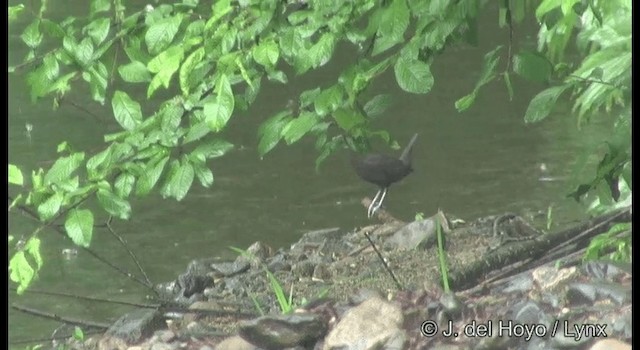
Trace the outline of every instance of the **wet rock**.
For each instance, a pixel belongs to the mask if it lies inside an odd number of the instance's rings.
[[[386,302],[380,298],[374,297],[347,311],[325,339],[323,350],[336,349],[378,349],[399,332],[403,321],[403,316],[399,306]]]
[[[234,336],[228,338],[224,340],[215,347],[215,350],[259,350],[259,348],[253,345],[245,340],[239,336]]]
[[[312,231],[305,233],[297,243],[292,246],[292,250],[296,245],[300,244],[304,245],[306,243],[322,243],[327,240],[337,239],[341,238],[343,234],[338,227],[333,227],[335,228],[330,228]]]
[[[502,291],[506,293],[525,292],[530,290],[533,285],[533,281],[531,275],[524,273],[513,277],[510,279],[506,287]]]
[[[110,337],[119,338],[130,344],[139,342],[145,338],[151,336],[156,330],[166,327],[163,319],[161,313],[155,310],[143,309],[139,309],[126,314],[119,319],[109,328],[105,334]]]
[[[177,282],[180,289],[180,293],[183,297],[188,298],[197,293],[203,293],[205,288],[213,286],[213,279],[207,274],[211,271],[205,262],[194,260],[189,264],[185,273],[178,276]]]
[[[623,304],[630,300],[631,296],[631,287],[609,282],[595,282],[593,283],[575,283],[570,285],[567,291],[567,297],[572,305],[591,304],[597,300],[604,298],[607,298],[614,301],[619,304]]]
[[[176,346],[164,343],[156,343],[151,346],[150,350],[172,350],[176,348]]]
[[[176,335],[173,331],[169,330],[165,330],[163,331],[159,331],[158,336],[159,340],[162,342],[167,343],[175,339]]]
[[[329,268],[328,264],[322,263],[318,264],[314,268],[312,275],[312,279],[315,281],[327,281],[331,280],[332,276],[333,276]]]
[[[631,275],[631,263],[604,261],[589,261],[584,264],[583,268],[587,275],[591,276],[597,279],[604,279],[611,280],[618,277],[622,275]]]
[[[539,287],[542,292],[548,292],[553,293],[559,291],[568,284],[577,278],[579,274],[576,267],[574,266],[567,268],[557,269],[551,266],[541,266],[533,271],[532,274],[533,279]]]
[[[100,350],[114,350],[127,349],[128,345],[127,345],[126,341],[118,337],[109,336],[105,336],[98,342],[98,346],[97,349]]]
[[[547,322],[547,317],[543,310],[535,302],[529,301],[523,301],[525,302],[520,302],[511,307],[510,314],[511,312],[511,317],[508,319],[513,319],[516,323],[523,324],[538,324]]]
[[[430,218],[425,220],[415,221],[406,225],[386,240],[386,245],[391,245],[400,249],[425,249],[432,245],[436,242],[436,235],[435,222]]]
[[[299,262],[292,266],[292,271],[293,275],[299,278],[311,277],[313,274],[316,264],[313,262],[309,260],[305,260]]]
[[[225,262],[215,263],[211,264],[211,268],[216,272],[215,277],[221,276],[226,277],[230,277],[242,273],[246,272],[250,267],[250,262],[245,259],[238,259],[233,262]]]
[[[446,292],[448,293],[443,293],[439,300],[441,305],[442,305],[444,310],[449,316],[454,317],[459,316],[464,307],[464,305],[460,300],[455,294],[451,292]]]
[[[251,268],[259,268],[265,263],[266,259],[272,255],[273,249],[267,245],[259,241],[258,241],[249,246],[246,250],[246,254],[241,255],[237,257],[235,262],[238,264],[249,263]]]
[[[290,271],[291,269],[291,264],[287,262],[285,255],[283,253],[279,253],[270,259],[267,265],[268,269],[273,272],[280,271]]]
[[[631,345],[616,339],[604,339],[598,341],[591,346],[588,350],[629,350],[633,349]]]
[[[349,297],[349,301],[352,305],[356,305],[360,304],[365,301],[374,297],[381,298],[384,296],[378,291],[366,288],[360,288],[362,289],[358,289],[355,293],[350,295]]]
[[[296,314],[269,316],[265,316],[249,321],[241,323],[239,333],[242,338],[257,346],[267,349],[281,349],[298,346],[307,346],[313,344],[326,333],[326,324],[318,315],[310,313],[294,313]]]

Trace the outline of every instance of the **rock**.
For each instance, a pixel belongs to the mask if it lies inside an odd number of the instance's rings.
[[[258,350],[260,349],[245,340],[239,336],[234,336],[224,340],[215,347],[215,350]]]
[[[173,331],[169,330],[164,330],[166,331],[160,331],[159,338],[159,340],[163,342],[164,343],[168,343],[174,339],[175,339],[176,335]]]
[[[308,346],[313,344],[326,333],[327,327],[321,317],[315,314],[302,312],[287,315],[265,316],[249,321],[241,323],[239,333],[242,338],[257,346],[267,349],[281,349],[298,346]]]
[[[436,232],[434,220],[430,218],[419,221],[415,221],[406,225],[386,240],[386,244],[390,244],[400,249],[425,249],[436,242]]]
[[[589,348],[589,350],[630,350],[632,349],[631,345],[616,339],[604,339],[598,341]]]
[[[328,264],[324,263],[317,264],[314,268],[312,276],[312,280],[316,281],[320,281],[322,282],[331,280],[333,276]]]
[[[197,301],[189,306],[189,309],[206,310],[220,310],[222,309],[218,303],[210,301]],[[200,318],[200,314],[197,312],[191,312],[185,314],[183,318],[184,322],[188,324],[189,323],[197,320]]]
[[[173,350],[175,347],[169,344],[163,343],[156,343],[151,346],[150,350]]]
[[[119,319],[109,328],[105,334],[110,337],[120,338],[129,344],[137,343],[153,334],[157,330],[165,327],[165,323],[160,312],[156,310],[144,309],[138,309],[126,314]]]
[[[402,331],[400,328],[403,322],[403,317],[399,306],[386,302],[380,298],[374,297],[347,311],[339,322],[331,331],[326,338],[323,349],[327,350],[338,349],[360,349],[365,350],[374,349],[378,349],[393,337],[398,337],[396,333]]]
[[[237,260],[233,262],[224,262],[211,264],[211,268],[219,275],[225,277],[230,277],[242,273],[246,272],[250,268],[250,264],[248,260],[244,259]]]
[[[206,263],[194,260],[188,265],[186,272],[178,276],[177,283],[180,290],[180,295],[186,298],[188,298],[197,293],[203,293],[205,288],[212,287],[213,285],[213,279],[207,275],[210,271],[210,270]]]
[[[120,338],[116,337],[108,336],[105,335],[98,343],[98,350],[118,350],[123,349],[123,350],[128,348],[128,346],[124,340]]]

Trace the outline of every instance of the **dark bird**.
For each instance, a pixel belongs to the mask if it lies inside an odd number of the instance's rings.
[[[402,153],[399,158],[384,154],[376,153],[372,153],[361,156],[355,155],[351,157],[351,163],[359,177],[368,182],[376,185],[380,188],[368,208],[368,216],[370,219],[381,206],[390,185],[399,181],[408,175],[413,170],[411,166],[412,158],[412,149],[419,134],[414,134]]]

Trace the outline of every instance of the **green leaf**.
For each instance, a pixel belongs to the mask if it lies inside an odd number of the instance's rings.
[[[266,68],[276,67],[275,66],[279,58],[279,50],[278,46],[274,41],[270,40],[263,41],[258,45],[253,47],[252,54],[255,61]]]
[[[331,33],[324,33],[321,37],[316,44],[315,44],[309,49],[308,54],[309,63],[313,68],[317,68],[326,64],[330,59],[333,53],[335,45],[336,40],[335,36]]]
[[[161,121],[161,130],[166,133],[171,133],[176,131],[180,126],[184,112],[182,105],[171,101],[164,105],[160,113]]]
[[[221,157],[233,148],[233,144],[223,140],[215,139],[202,144],[197,147],[191,152],[190,156],[203,161],[214,158]]]
[[[461,112],[467,109],[472,105],[475,100],[476,96],[476,94],[475,89],[474,91],[467,95],[459,99],[455,102],[455,106],[458,112]]]
[[[297,141],[313,128],[318,122],[314,113],[304,111],[306,112],[301,113],[299,117],[293,119],[283,128],[282,132],[285,142],[289,145]]]
[[[108,189],[101,188],[97,193],[97,197],[99,202],[104,210],[110,214],[119,218],[123,220],[128,220],[130,216],[131,212],[131,207],[128,201],[121,198]]]
[[[150,26],[145,35],[145,42],[151,54],[156,54],[162,51],[169,46],[177,33],[182,21],[182,14],[177,14],[174,16],[165,18],[154,23]]]
[[[259,141],[258,148],[258,152],[261,158],[262,157],[276,146],[282,137],[282,131],[292,118],[289,111],[283,111],[268,119],[262,123],[258,130]]]
[[[117,195],[122,198],[125,198],[129,196],[132,190],[135,183],[135,176],[132,174],[126,172],[119,175],[116,179],[114,183],[114,188]]]
[[[401,88],[407,92],[416,93],[426,93],[430,91],[434,83],[434,79],[431,73],[429,65],[416,59],[411,60],[401,57],[399,57],[394,66],[394,69],[396,80]]]
[[[75,244],[82,247],[89,247],[92,238],[94,221],[94,217],[91,211],[84,209],[72,209],[67,215],[65,223],[65,228],[68,235]]]
[[[211,131],[206,122],[203,121],[195,124],[189,128],[183,140],[183,145],[200,139],[210,133]]]
[[[322,91],[314,101],[314,108],[316,113],[320,116],[324,116],[332,112],[338,108],[343,102],[343,88],[338,84]]]
[[[105,12],[110,10],[111,1],[107,0],[92,0],[90,3],[90,17],[92,17],[98,13],[101,12]]]
[[[294,28],[285,28],[278,37],[279,42],[279,46],[283,54],[285,59],[290,63],[293,58],[299,56],[301,51],[304,50],[304,40],[298,31]]]
[[[206,27],[211,27],[214,23],[227,14],[233,10],[230,0],[218,0],[213,4],[212,9],[213,14],[209,21],[207,22]]]
[[[226,125],[232,114],[234,109],[234,98],[231,86],[225,74],[221,74],[216,85],[216,95],[214,100],[204,104],[204,112],[207,124],[212,131],[219,132]]]
[[[165,157],[158,159],[153,159],[148,162],[144,170],[137,183],[136,188],[136,194],[140,196],[148,194],[151,190],[156,184],[160,177],[163,171],[165,166],[169,159],[169,157]]]
[[[180,165],[172,166],[172,171],[169,172],[169,176],[162,190],[163,197],[173,197],[180,201],[186,196],[193,182],[195,176],[193,165],[187,161],[183,161]]]
[[[77,326],[75,326],[74,329],[73,338],[78,341],[80,341],[84,340],[84,334],[81,328]]]
[[[383,8],[379,10],[382,11],[377,30],[378,36],[375,41],[372,55],[376,55],[385,51],[396,44],[404,41],[404,34],[409,25],[410,13],[405,0],[393,0],[387,9]]]
[[[536,95],[531,101],[525,113],[525,117],[524,119],[526,123],[531,123],[538,122],[547,117],[555,105],[558,98],[568,87],[568,85],[564,85],[560,86],[557,86],[546,89]]]
[[[196,66],[202,61],[205,55],[204,47],[200,47],[189,55],[185,60],[182,65],[180,69],[179,75],[180,87],[182,92],[184,96],[188,96],[193,84],[191,79],[189,79]]]
[[[68,180],[73,172],[77,170],[81,163],[84,159],[85,155],[84,153],[75,153],[69,156],[58,158],[56,161],[46,174],[44,180],[45,185],[49,185],[62,182]]]
[[[95,45],[101,44],[106,38],[109,32],[110,26],[110,18],[98,18],[91,22],[85,29],[88,36],[92,38]]]
[[[75,58],[77,62],[80,66],[84,68],[88,67],[91,63],[93,59],[94,50],[94,46],[90,38],[85,38],[77,45],[72,53]]]
[[[354,127],[364,124],[365,120],[363,116],[350,110],[344,108],[340,108],[333,113],[333,116],[337,123],[340,128],[348,132]]]
[[[267,77],[270,81],[277,81],[283,84],[287,84],[288,83],[288,79],[285,73],[281,71],[269,71]]]
[[[502,46],[498,46],[493,50],[485,55],[483,59],[483,65],[478,82],[476,84],[476,93],[479,88],[488,83],[492,81],[495,77],[495,73],[499,59],[498,53],[502,48]]]
[[[119,66],[118,71],[122,79],[126,82],[132,83],[136,83],[149,82],[152,78],[150,73],[147,68],[144,64],[138,61],[133,61],[128,64]]]
[[[147,91],[147,97],[151,97],[156,90],[161,86],[168,88],[172,77],[179,67],[184,55],[184,49],[180,46],[173,46],[154,57],[147,65],[148,70],[153,73],[157,73],[152,80]]]
[[[391,105],[393,101],[391,95],[387,94],[380,94],[375,96],[365,104],[363,108],[366,115],[370,117],[374,117],[379,115],[386,111]]]
[[[213,184],[214,178],[211,170],[204,164],[194,164],[194,166],[195,174],[199,181],[203,187],[208,188]]]
[[[14,21],[18,18],[19,14],[24,10],[24,6],[23,4],[19,4],[15,6],[8,6],[8,18],[9,22]]]
[[[94,100],[104,105],[107,83],[107,74],[106,67],[100,62],[96,64],[88,70],[89,74],[89,79],[87,80],[90,84],[90,89],[93,100]]]
[[[41,21],[37,19],[27,26],[21,36],[21,38],[23,41],[29,48],[34,49],[38,47],[42,41],[43,37],[42,32],[41,34],[39,27]]]
[[[41,269],[43,265],[43,259],[40,252],[41,240],[37,237],[33,235],[27,242],[24,247],[24,251],[35,261],[36,265],[36,271]]]
[[[8,180],[9,184],[13,184],[21,186],[23,186],[24,182],[23,175],[21,171],[17,166],[12,164],[8,164]]]
[[[117,90],[114,94],[112,101],[112,109],[117,122],[126,130],[132,130],[142,122],[142,114],[140,104],[129,97],[129,95],[125,92]]]
[[[515,72],[524,78],[531,81],[545,82],[548,81],[551,76],[553,69],[551,62],[543,55],[536,52],[524,51],[513,57],[513,68]]]
[[[53,218],[59,211],[61,207],[62,203],[64,199],[64,194],[57,192],[52,195],[45,201],[39,205],[37,209],[39,216],[42,221],[47,221]]]
[[[24,251],[19,251],[14,254],[14,256],[10,259],[9,264],[10,279],[18,284],[17,292],[19,295],[23,294],[26,289],[30,284],[35,277],[36,273],[27,260]]]

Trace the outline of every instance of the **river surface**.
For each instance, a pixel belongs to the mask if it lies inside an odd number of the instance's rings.
[[[394,105],[373,123],[375,128],[386,129],[403,146],[415,131],[421,133],[414,150],[414,173],[392,187],[385,201],[386,208],[398,218],[409,221],[419,212],[429,217],[439,209],[467,220],[482,216],[511,212],[528,215],[553,207],[554,228],[584,218],[583,208],[566,198],[577,160],[605,131],[605,126],[594,125],[579,131],[566,102],[541,124],[525,125],[523,118],[528,101],[545,86],[525,82],[513,75],[515,95],[511,102],[504,84],[500,79],[483,87],[473,107],[463,113],[455,111],[454,102],[472,90],[478,78],[484,54],[508,40],[506,31],[497,29],[497,9],[481,18],[479,46],[457,45],[449,48],[430,66],[436,80],[433,90],[428,95],[412,95],[399,90],[391,71],[377,82],[370,94],[387,93],[393,95]],[[133,215],[131,221],[114,221],[113,226],[136,254],[153,282],[173,280],[192,259],[216,256],[233,258],[230,246],[245,248],[258,239],[276,248],[289,246],[306,231],[337,226],[347,230],[370,223],[359,201],[365,196],[373,197],[377,188],[360,180],[351,169],[344,152],[335,154],[323,163],[318,173],[314,168],[316,153],[313,139],[307,138],[292,146],[280,145],[262,160],[258,157],[256,131],[259,123],[275,113],[305,89],[329,86],[353,56],[348,50],[340,50],[329,64],[319,71],[296,78],[290,75],[290,85],[264,83],[259,97],[250,111],[236,114],[221,136],[237,147],[227,155],[209,163],[214,173],[214,185],[209,190],[196,183],[183,201],[165,200],[156,194],[132,201]],[[86,150],[92,155],[103,147],[102,134],[119,130],[108,105],[102,106],[88,99],[85,86],[74,89],[67,98],[82,109],[65,102],[57,111],[52,111],[50,100],[31,104],[23,76],[11,74],[9,84],[9,162],[19,166],[27,174],[39,167],[49,168],[56,157],[56,145],[65,140],[75,149]],[[61,251],[74,248],[72,243],[52,231],[41,232],[45,265],[32,289],[142,302],[148,292],[80,250],[76,257],[65,259]],[[9,302],[67,316],[109,322],[131,308],[28,293],[20,297],[11,292]],[[9,342],[52,335],[59,324],[9,310]],[[91,247],[110,261],[136,272],[133,262],[108,231],[96,229]],[[9,26],[9,64],[16,65],[27,53],[18,36],[27,22],[20,21]],[[25,238],[36,226],[21,214],[9,213],[9,234]],[[535,46],[535,26],[517,30],[517,44]],[[144,112],[151,113],[158,102],[140,99]],[[376,149],[392,152],[381,145],[375,143]],[[102,213],[95,221],[104,220]],[[10,195],[18,192],[12,187]]]

